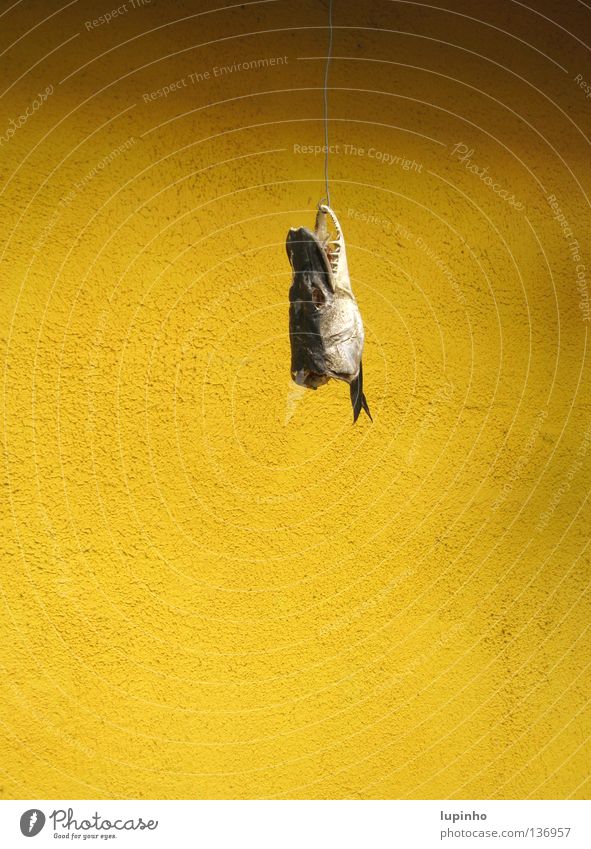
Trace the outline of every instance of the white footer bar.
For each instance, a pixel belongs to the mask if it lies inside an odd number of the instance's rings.
[[[533,849],[589,849],[591,845],[591,806],[585,801],[333,801],[121,801],[8,800],[0,802],[0,846],[10,849],[14,847],[73,846],[150,847],[225,849],[387,849],[430,849],[434,847],[496,847],[500,849],[529,846]]]

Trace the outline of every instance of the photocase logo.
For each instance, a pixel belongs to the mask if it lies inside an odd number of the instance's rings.
[[[20,828],[23,835],[29,837],[36,836],[43,828],[45,824],[46,818],[43,812],[38,809],[30,809],[22,814],[20,821]]]
[[[105,818],[97,812],[83,819],[75,819],[73,807],[66,809],[56,809],[46,817],[40,809],[30,809],[23,813],[20,819],[20,828],[23,835],[27,837],[35,836],[41,832],[47,820],[52,821],[53,831],[53,837],[62,838],[80,837],[84,839],[100,837],[116,837],[116,834],[97,834],[96,832],[107,832],[154,831],[159,825],[158,820],[150,819],[146,821],[141,817],[124,819],[120,818],[113,820]]]

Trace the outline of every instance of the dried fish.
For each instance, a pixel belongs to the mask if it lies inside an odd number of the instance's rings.
[[[289,294],[290,305],[289,320],[291,351],[291,375],[296,384],[314,389],[328,382],[331,378],[347,382],[350,386],[350,393],[355,423],[362,408],[372,419],[363,389],[362,355],[364,343],[364,329],[358,306],[352,291],[348,269],[345,244],[341,226],[334,211],[327,204],[319,204],[314,232],[304,227],[290,229],[287,236],[286,249],[293,271],[293,279]]]

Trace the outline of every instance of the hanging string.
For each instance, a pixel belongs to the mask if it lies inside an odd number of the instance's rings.
[[[329,170],[329,141],[328,118],[328,79],[330,66],[332,55],[333,30],[332,15],[332,0],[328,0],[329,26],[329,40],[328,51],[326,59],[324,81],[324,115],[325,137],[325,175],[326,203],[330,207]]]

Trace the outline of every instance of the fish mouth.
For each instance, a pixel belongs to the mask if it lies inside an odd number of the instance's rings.
[[[286,241],[286,250],[293,270],[296,274],[305,272],[313,269],[322,276],[324,282],[334,291],[333,273],[326,248],[313,231],[303,227],[289,229]]]
[[[342,229],[339,221],[335,213],[328,205],[322,203],[318,205],[314,231],[326,255],[335,283],[341,276],[348,274]]]

